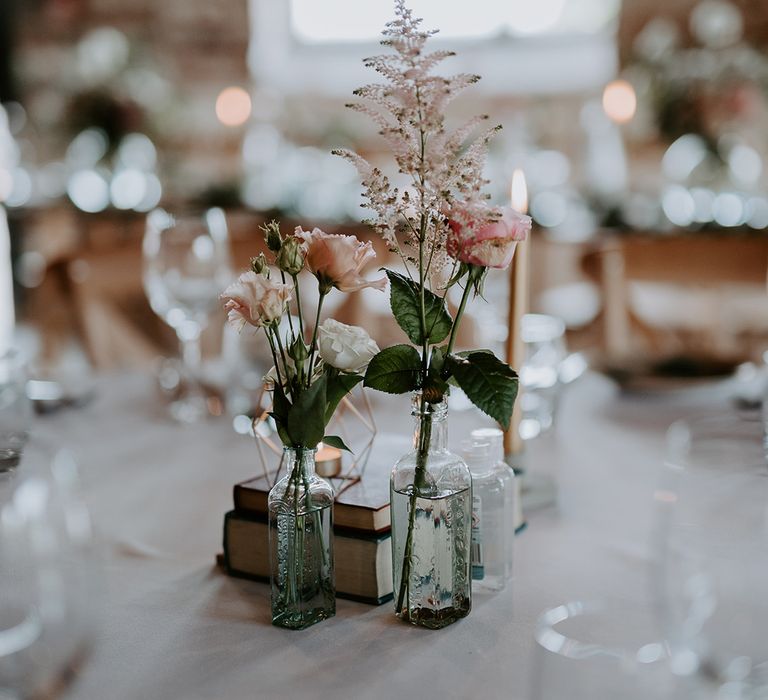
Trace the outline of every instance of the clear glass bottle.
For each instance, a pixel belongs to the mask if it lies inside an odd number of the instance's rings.
[[[472,496],[471,572],[474,590],[495,592],[504,589],[508,575],[507,552],[507,539],[514,536],[506,530],[507,518],[507,505],[505,499],[505,485],[501,477],[496,472],[494,454],[490,443],[474,438],[462,443],[463,454],[472,475]]]
[[[269,517],[269,542],[271,573],[272,621],[274,625],[291,629],[302,629],[335,615],[335,590],[333,548],[333,491],[330,485],[315,474],[315,448],[285,448],[283,455],[288,474],[278,481],[269,493],[268,501]]]
[[[471,438],[480,442],[489,442],[491,447],[494,473],[500,478],[503,484],[505,507],[504,511],[503,528],[509,535],[506,539],[506,579],[511,578],[512,573],[514,546],[514,535],[517,530],[524,525],[524,520],[518,480],[512,467],[508,465],[504,458],[504,434],[499,428],[483,428],[471,431]]]
[[[446,626],[467,615],[471,608],[470,550],[472,493],[470,472],[464,461],[447,449],[446,400],[433,404],[423,401],[420,393],[413,396],[412,413],[415,419],[414,449],[399,460],[392,469],[390,486],[392,531],[393,577],[396,615],[412,624],[434,629]]]

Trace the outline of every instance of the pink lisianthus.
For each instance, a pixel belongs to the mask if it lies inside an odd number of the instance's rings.
[[[257,327],[268,325],[280,319],[288,302],[291,298],[292,287],[286,284],[278,283],[252,271],[247,271],[239,276],[238,280],[229,286],[220,297],[225,301],[224,309],[228,312],[228,322],[240,330],[247,323]]]
[[[510,207],[500,207],[501,216],[496,220],[474,227],[469,223],[465,223],[459,215],[449,220],[450,230],[447,241],[447,251],[449,255],[460,262],[491,268],[507,268],[512,261],[517,243],[525,239],[531,228],[532,221],[530,217],[519,213]]]
[[[370,281],[366,280],[361,273],[366,264],[376,256],[370,242],[362,243],[354,235],[328,234],[315,227],[311,232],[303,231],[301,227],[296,227],[295,234],[306,246],[306,265],[326,290],[335,287],[343,292],[352,292],[368,287],[384,289],[386,285],[386,278]]]

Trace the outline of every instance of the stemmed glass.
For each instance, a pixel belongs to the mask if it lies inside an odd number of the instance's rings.
[[[522,419],[520,427],[521,436],[525,439],[534,438],[552,427],[555,416],[561,386],[560,381],[560,367],[567,355],[564,337],[565,333],[565,324],[560,318],[542,314],[524,314],[520,330],[525,348],[525,358],[519,370],[520,374]]]
[[[590,602],[573,601],[547,610],[539,618],[535,632],[536,645],[532,662],[529,695],[529,700],[644,700],[676,697],[676,682],[668,669],[668,647],[659,637],[652,617],[644,607],[606,600]]]
[[[74,460],[68,452],[44,444],[33,439],[26,449],[16,474],[0,483],[0,697],[11,699],[54,697],[70,680],[92,645],[99,608],[98,568],[92,545],[89,514],[77,491],[77,474]]]
[[[177,334],[182,350],[186,390],[181,398],[171,403],[171,415],[177,420],[188,423],[195,422],[207,414],[205,395],[199,382],[201,356],[200,337],[213,312],[218,309],[218,296],[231,280],[228,234],[224,212],[217,207],[206,211],[200,216],[175,216],[161,209],[153,210],[147,217],[143,246],[144,270],[144,288],[152,308]]]
[[[33,410],[27,392],[27,373],[23,358],[18,351],[11,349],[0,355],[0,474],[16,468],[22,455],[24,446],[28,439]]]
[[[674,423],[668,433],[668,456],[662,485],[655,494],[658,505],[656,540],[656,575],[654,579],[659,610],[672,646],[672,667],[679,676],[695,676],[708,682],[718,696],[739,699],[768,697],[768,544],[768,468],[760,423],[719,415]]]

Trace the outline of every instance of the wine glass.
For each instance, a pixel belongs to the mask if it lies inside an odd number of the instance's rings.
[[[672,668],[681,676],[699,676],[729,698],[763,698],[768,696],[768,645],[765,640],[768,623],[768,468],[760,423],[722,415],[678,421],[668,431],[668,453],[662,486],[657,490],[656,575],[654,579],[659,610],[672,646]]]
[[[174,329],[180,342],[185,375],[186,391],[181,398],[170,403],[171,415],[180,422],[192,423],[207,415],[206,399],[199,381],[201,358],[200,337],[212,314],[219,306],[219,295],[231,280],[227,225],[223,210],[213,207],[199,216],[176,216],[158,208],[148,214],[143,244],[144,270],[144,288],[153,311]]]
[[[553,424],[561,387],[559,374],[560,366],[567,354],[564,340],[565,324],[560,318],[542,314],[525,314],[522,319],[520,331],[525,348],[525,358],[519,370],[522,390],[520,399],[522,412],[520,434],[525,439],[531,439],[550,429]]]
[[[0,356],[0,473],[12,470],[18,465],[24,446],[27,441],[32,420],[32,405],[27,393],[27,375],[25,363],[20,353],[14,349],[10,349]]]
[[[90,522],[87,509],[77,493],[76,466],[70,454],[33,440],[25,451],[17,473],[0,485],[0,652],[0,697],[14,699],[52,697],[69,682],[91,647],[99,607],[98,570],[92,549]]]
[[[530,700],[643,700],[675,697],[677,682],[668,669],[668,647],[660,638],[646,607],[611,601],[589,602],[575,601],[546,610],[539,618],[535,630],[536,644],[532,661],[529,695]]]

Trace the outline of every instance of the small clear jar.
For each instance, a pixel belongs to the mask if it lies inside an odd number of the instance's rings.
[[[474,439],[462,442],[463,454],[472,475],[473,490],[472,505],[471,570],[474,591],[496,592],[504,589],[508,577],[507,556],[507,539],[514,535],[506,530],[506,507],[504,482],[496,472],[492,447],[490,443]]]
[[[514,554],[514,535],[524,524],[520,488],[520,481],[516,476],[513,468],[508,465],[504,458],[504,434],[499,428],[482,428],[471,431],[471,440],[490,443],[493,462],[493,471],[501,480],[503,484],[505,508],[502,528],[508,535],[506,539],[506,580],[510,579],[512,575]]]

